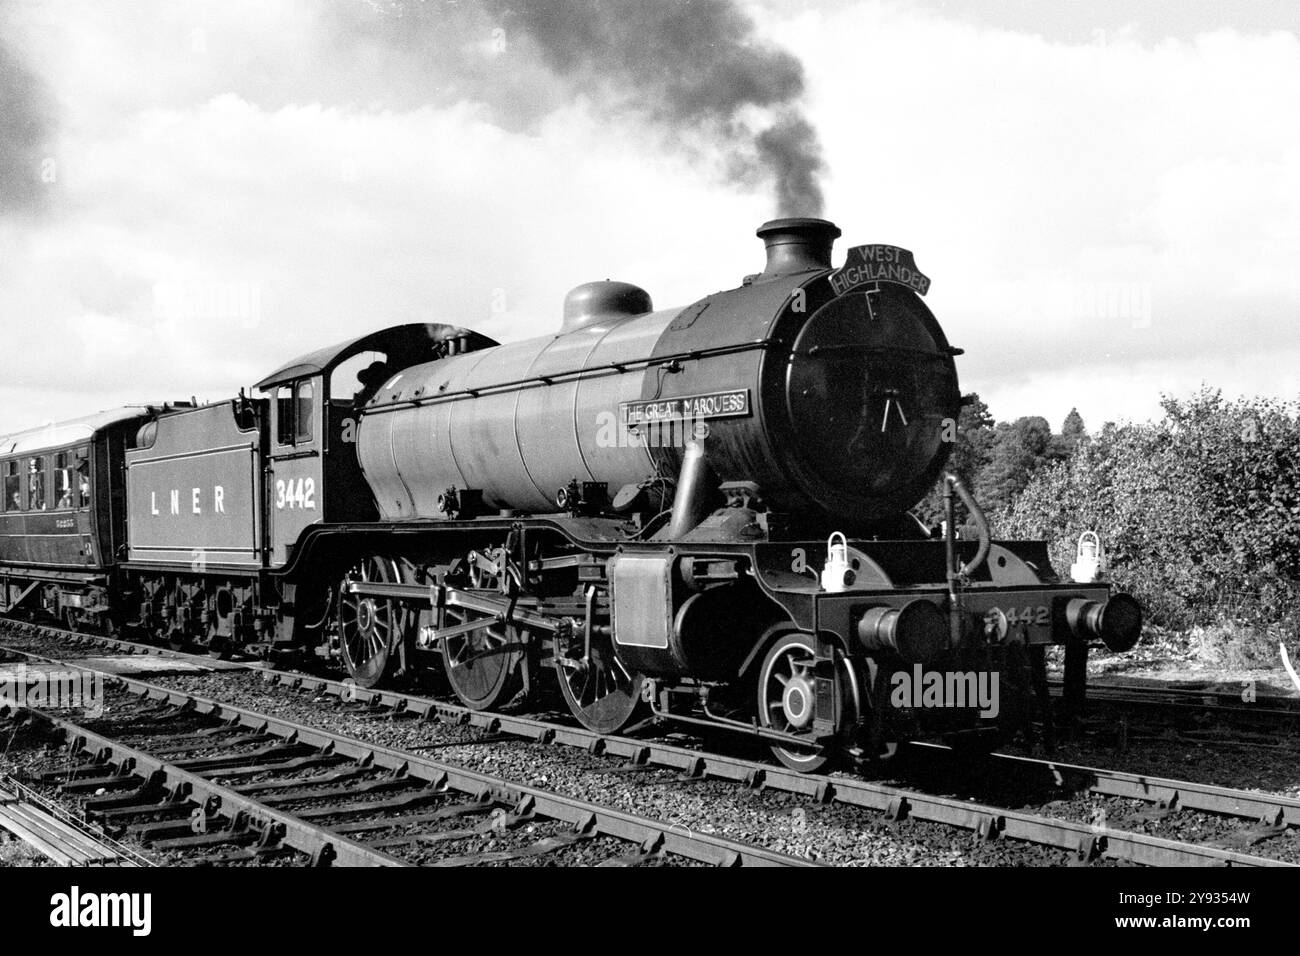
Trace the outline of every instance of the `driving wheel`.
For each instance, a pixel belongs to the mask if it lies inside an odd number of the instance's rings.
[[[399,662],[398,645],[404,639],[407,613],[395,600],[349,593],[348,585],[366,583],[396,583],[400,578],[395,560],[371,555],[348,571],[339,587],[338,625],[341,655],[348,674],[362,687],[374,687],[393,676]]]

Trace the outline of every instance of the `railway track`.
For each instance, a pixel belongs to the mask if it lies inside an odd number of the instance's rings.
[[[149,859],[76,816],[27,785],[4,774],[0,774],[0,828],[26,843],[46,858],[61,866],[92,866],[147,867],[154,865]]]
[[[577,727],[511,714],[478,712],[453,704],[399,691],[361,689],[346,681],[262,668],[262,681],[269,687],[296,691],[303,697],[431,721],[496,737],[511,737],[540,744],[581,749],[631,768],[661,768],[680,774],[683,781],[728,781],[749,788],[782,791],[815,804],[835,804],[873,812],[884,822],[925,821],[966,830],[982,841],[1012,840],[1063,850],[1076,863],[1107,859],[1150,865],[1277,865],[1283,861],[1241,852],[1257,842],[1254,824],[1264,821],[1280,835],[1295,832],[1296,801],[1172,780],[1152,780],[1102,769],[1015,757],[995,757],[993,766],[1052,782],[1061,793],[1084,792],[1100,797],[1146,802],[1153,810],[1152,821],[1183,812],[1202,812],[1249,822],[1233,845],[1174,839],[1097,823],[1095,819],[1073,820],[957,797],[951,797],[844,776],[810,776],[765,763],[693,749],[656,739],[599,735]],[[932,748],[931,756],[938,756],[945,748]],[[159,688],[151,693],[173,693]]]
[[[807,861],[540,789],[134,679],[108,675],[118,694],[107,719],[81,722],[38,708],[23,708],[65,740],[70,758],[38,778],[81,805],[89,819],[140,839],[173,862],[224,864],[280,859],[317,864],[383,866],[418,865],[443,866],[517,862],[580,847],[582,860],[610,866],[685,861],[713,865],[812,865]],[[466,842],[492,847],[465,851]]]
[[[1088,689],[1088,701],[1127,706],[1168,714],[1207,713],[1270,723],[1292,729],[1300,726],[1300,698],[1277,696],[1262,696],[1248,701],[1242,699],[1240,693],[1184,688],[1101,685],[1091,684]],[[1062,692],[1062,681],[1050,679],[1049,686],[1057,696]]]
[[[1252,791],[1011,754],[995,753],[964,761],[967,788],[977,790],[983,785],[1004,789],[1013,784],[1029,790],[1088,794],[1101,800],[1099,808],[1110,817],[1131,816],[1136,822],[1153,823],[1170,819],[1179,814],[1207,814],[1229,822],[1211,845],[1226,847],[1248,848],[1276,839],[1288,839],[1300,847],[1300,800],[1282,795]],[[922,742],[908,745],[917,762],[931,765],[914,769],[934,776],[952,772],[952,753],[947,746]],[[1106,810],[1106,804],[1117,806],[1125,801],[1143,806],[1136,808]]]

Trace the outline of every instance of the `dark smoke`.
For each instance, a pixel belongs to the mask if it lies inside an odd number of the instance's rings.
[[[760,154],[775,174],[777,193],[777,204],[781,215],[796,215],[819,216],[822,210],[823,198],[817,178],[824,165],[815,131],[807,119],[798,114],[783,118],[770,128],[760,133],[756,142]]]
[[[805,78],[800,60],[758,38],[753,21],[730,0],[483,0],[463,6],[420,3],[416,0],[370,1],[366,16],[350,23],[349,37],[365,36],[444,67],[468,37],[486,37],[492,30],[501,29],[512,54],[521,48],[532,52],[550,72],[562,78],[570,91],[612,113],[644,115],[669,134],[669,140],[702,139],[711,152],[720,150],[724,166],[747,182],[765,178],[774,181],[780,215],[819,215],[823,204],[818,177],[824,165],[816,132],[800,110]],[[468,61],[459,64],[458,90],[503,105],[496,84],[516,82],[509,67],[485,70]],[[523,115],[546,108],[548,91],[515,87],[511,88],[505,110]]]
[[[50,135],[49,121],[42,88],[35,76],[26,69],[6,39],[12,32],[4,5],[0,2],[0,216],[37,210],[43,204],[49,188],[42,180],[42,163]]]

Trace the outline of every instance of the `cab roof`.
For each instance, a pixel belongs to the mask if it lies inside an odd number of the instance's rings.
[[[357,354],[369,351],[383,352],[394,369],[407,367],[431,359],[436,344],[465,335],[469,338],[468,349],[477,349],[499,344],[485,336],[460,327],[434,323],[413,323],[383,329],[331,346],[321,348],[294,359],[260,381],[255,386],[258,390],[267,391],[281,384],[312,375],[327,374],[335,367]]]

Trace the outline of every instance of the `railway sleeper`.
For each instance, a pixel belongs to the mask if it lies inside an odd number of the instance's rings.
[[[475,838],[489,833],[506,831],[537,818],[530,807],[523,812],[506,812],[502,807],[492,807],[488,818],[474,827],[432,833],[418,834],[389,838],[381,838],[367,841],[367,845],[377,849],[390,849],[395,847],[420,845],[424,846]]]
[[[259,765],[274,766],[281,762],[279,758],[291,758],[318,754],[314,749],[302,744],[292,743],[278,743],[249,751],[217,757],[207,757],[170,761],[173,766],[194,773],[205,774],[211,771],[240,766],[251,761]]]
[[[268,734],[249,734],[223,739],[199,734],[173,740],[168,744],[151,746],[149,751],[157,757],[172,756],[203,749],[210,749],[215,746],[225,747],[246,746],[271,743],[280,739]],[[222,732],[230,732],[224,728]]]
[[[89,777],[59,785],[58,791],[69,795],[88,794],[97,795],[99,791],[118,791],[141,788],[146,782],[141,778],[134,776],[128,776],[110,775],[112,776]]]
[[[570,831],[565,833],[548,837],[527,846],[511,849],[490,851],[447,858],[428,864],[432,868],[459,867],[489,863],[508,862],[514,860],[545,855],[587,840],[593,839],[595,835],[590,832]]]
[[[359,779],[375,772],[372,768],[355,767],[315,776],[280,780],[258,781],[231,788],[237,792],[247,796],[309,786],[313,786]]]
[[[406,814],[393,817],[386,817],[341,824],[331,827],[332,831],[340,834],[365,832],[372,830],[391,829],[395,827],[437,822],[462,816],[486,813],[492,810],[497,804],[495,800],[488,799],[467,803],[460,803],[429,812]]]
[[[199,834],[154,840],[149,843],[156,850],[184,850],[229,844],[240,845],[255,841],[257,837],[256,831],[244,830],[226,829]]]
[[[129,824],[122,822],[145,817],[151,817],[155,819],[190,818],[194,805],[187,803],[141,802],[94,812],[93,819],[110,828],[123,829]]]
[[[325,752],[316,752],[299,757],[270,764],[260,763],[225,768],[211,774],[212,779],[226,781],[236,777],[270,773],[287,773],[307,769],[336,766],[347,761],[347,758]]]
[[[294,816],[305,820],[326,818],[334,816],[344,816],[357,813],[366,813],[384,809],[394,809],[425,804],[446,798],[448,792],[444,789],[425,788],[413,794],[381,801],[363,801],[340,805],[289,811]]]
[[[361,794],[387,792],[420,786],[423,782],[409,777],[384,778],[359,784],[347,782],[342,782],[336,786],[319,787],[303,791],[262,796],[259,802],[269,806],[300,801],[356,796]]]

